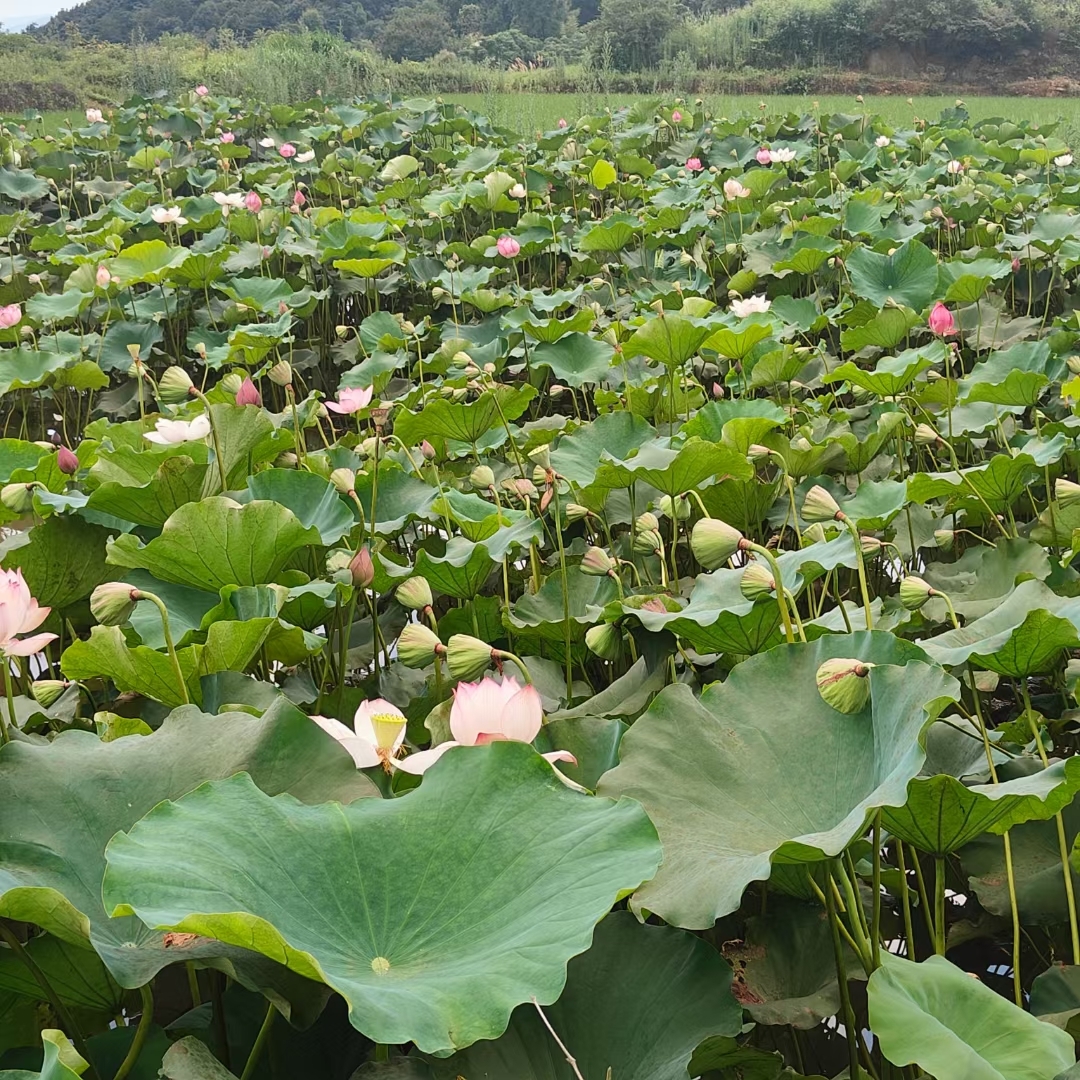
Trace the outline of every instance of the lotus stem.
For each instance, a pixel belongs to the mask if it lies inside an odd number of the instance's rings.
[[[249,1080],[254,1074],[263,1051],[268,1040],[276,1017],[277,1011],[273,1003],[269,1003],[263,1021],[247,1059],[240,1080]]]
[[[858,1046],[857,1041],[859,1037],[847,982],[847,973],[840,933],[840,926],[833,894],[831,888],[825,888],[826,909],[832,933],[834,959],[849,1056],[849,1075],[857,1078],[860,1074]]]
[[[935,892],[934,925],[935,931],[934,942],[936,954],[944,957],[946,950],[945,905],[945,883],[946,869],[945,858],[940,855],[935,855]]]
[[[124,1080],[135,1066],[140,1056],[153,1022],[154,1002],[149,982],[139,988],[142,1004],[142,1010],[136,1032],[127,1054],[114,1076],[113,1080]]]
[[[571,627],[568,574],[562,528],[562,522],[558,486],[558,479],[554,478],[551,482],[554,510],[554,525],[558,546],[563,604],[565,667],[567,706],[569,707],[573,697],[572,646],[572,631]],[[661,567],[663,572],[663,553],[661,553]]]
[[[0,745],[6,744],[10,739],[10,730],[19,728],[14,703],[14,690],[10,667],[10,658],[5,655],[0,655],[0,661],[3,665],[5,690],[8,716],[8,721],[5,721],[2,712],[0,712]]]
[[[905,938],[907,949],[907,958],[913,961],[917,959],[916,954],[907,877],[907,870],[902,841],[896,839],[895,850],[897,865],[902,881],[901,901]]]
[[[184,704],[190,704],[190,699],[186,683],[179,662],[170,628],[167,608],[160,598],[153,593],[143,590],[134,590],[137,594],[135,599],[151,601],[157,608],[162,622],[163,634],[169,656],[177,682],[180,695]]]
[[[504,650],[493,650],[493,658],[502,661],[508,660],[515,664],[521,673],[526,684],[531,685],[533,681],[527,667],[522,659],[514,653]]]
[[[228,489],[224,458],[222,453],[217,426],[210,403],[202,392],[193,387],[189,391],[203,403],[211,430],[211,436],[214,447],[215,459],[222,495],[226,493]]]
[[[872,609],[865,566],[865,560],[863,555],[860,535],[856,525],[846,515],[839,518],[847,528],[853,539],[857,564],[857,572],[867,631],[873,629]]]
[[[777,603],[787,643],[793,644],[795,640],[792,624],[786,601],[786,594],[782,580],[782,576],[778,562],[772,551],[766,547],[747,541],[746,548],[762,555],[769,563],[773,578]]]
[[[881,907],[881,880],[882,874],[881,849],[882,813],[880,808],[875,812],[872,830],[873,862],[872,884],[873,890],[871,934],[872,965],[875,970],[880,967]]]

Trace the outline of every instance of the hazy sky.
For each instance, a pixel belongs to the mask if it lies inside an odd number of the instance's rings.
[[[73,0],[0,0],[0,23],[37,15],[51,15],[65,6],[72,6]]]

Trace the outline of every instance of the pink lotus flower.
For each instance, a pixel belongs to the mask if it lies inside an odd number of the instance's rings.
[[[772,160],[772,155],[769,149],[765,147],[761,147],[756,154],[756,159],[759,164],[763,166],[767,166],[771,164]]]
[[[8,329],[17,325],[22,320],[22,312],[19,304],[12,304],[5,306],[0,306],[0,330]]]
[[[297,153],[296,147],[287,142],[282,144],[278,151],[281,157],[288,159],[295,157]]]
[[[301,190],[297,189],[294,193],[293,200],[292,200],[294,208],[298,210],[303,208],[306,204],[307,200],[304,194]]]
[[[368,406],[372,399],[373,393],[373,386],[364,388],[344,388],[338,391],[337,398],[337,403],[329,401],[324,402],[327,409],[339,414],[353,414]]]
[[[731,201],[749,197],[752,192],[742,184],[738,179],[733,177],[724,182],[723,189],[724,195],[727,200]]]
[[[203,84],[200,84],[195,87],[195,94],[200,97],[204,97],[208,95],[209,91],[207,86]]]
[[[64,475],[73,475],[78,471],[80,464],[77,457],[68,447],[62,445],[58,448],[57,455],[57,467]]]
[[[533,685],[520,686],[514,677],[505,676],[500,684],[488,676],[478,683],[459,683],[455,690],[450,716],[450,727],[453,740],[414,754],[396,764],[401,770],[414,774],[422,774],[452,747],[484,745],[496,741],[515,741],[531,743],[539,733],[543,720],[542,703],[538,692]],[[565,750],[541,755],[550,762],[563,761],[576,764],[576,759]]]
[[[516,200],[524,200],[527,196],[527,190],[524,184],[517,182],[510,188],[508,193],[510,197]]]
[[[674,110],[672,113],[672,122],[677,124],[680,123],[683,117],[679,110]]]
[[[952,312],[942,302],[937,301],[931,311],[928,322],[930,330],[936,335],[942,337],[950,336],[958,332]]]
[[[1011,269],[1013,274],[1019,273],[1021,266],[1021,260],[1017,257],[1015,255],[1011,261]]]
[[[498,239],[496,247],[499,255],[505,258],[514,258],[520,253],[520,244],[512,237],[508,235],[503,235]]]
[[[701,171],[703,167],[701,160],[697,157],[691,157],[686,160],[685,167],[691,172]]]
[[[223,132],[220,137],[220,142],[223,144],[233,144],[235,141],[235,134],[230,131],[228,132]]]
[[[87,123],[99,123],[103,122],[103,115],[101,109],[91,108],[87,108],[85,112]]]
[[[258,213],[262,208],[262,201],[258,193],[252,190],[247,193],[244,198],[244,204],[247,209],[253,213]]]
[[[99,264],[96,271],[95,278],[97,287],[102,288],[107,288],[111,280],[111,275],[108,267],[104,264]]]
[[[337,720],[316,715],[310,717],[321,728],[333,737],[349,752],[358,768],[370,768],[382,765],[387,771],[399,752],[405,737],[406,717],[396,706],[380,697],[361,703],[354,716],[353,730]]]
[[[41,608],[31,595],[20,568],[14,571],[0,571],[0,653],[5,657],[35,655],[58,635],[44,632],[17,641],[16,634],[26,634],[40,626],[50,613],[50,607]]]
[[[262,404],[261,395],[251,378],[247,377],[242,382],[235,399],[237,405],[248,406],[246,405],[261,406]]]
[[[567,121],[564,118],[560,118],[557,123],[558,129],[566,129],[568,125]]]

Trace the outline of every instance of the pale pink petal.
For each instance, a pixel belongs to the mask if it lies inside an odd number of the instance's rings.
[[[450,717],[450,728],[455,740],[465,745],[475,745],[480,733],[502,733],[501,716],[506,703],[520,688],[514,679],[506,679],[502,685],[486,676],[481,682],[459,684],[455,691]],[[507,684],[512,685],[512,690],[507,691]]]
[[[461,744],[454,741],[448,741],[430,749],[411,754],[406,757],[393,761],[392,765],[396,768],[413,775],[422,775],[444,755],[448,750]]]
[[[545,753],[541,755],[545,760],[553,764],[556,762],[565,762],[573,765],[577,765],[577,758],[568,751],[558,750],[553,752]]]
[[[338,414],[350,414],[355,411],[353,408],[344,406],[332,401],[327,400],[323,403],[327,409]]]
[[[143,438],[156,444],[161,445],[170,445],[174,441],[157,432],[150,432],[148,433],[144,433]]]
[[[543,711],[540,696],[535,687],[527,684],[511,697],[502,710],[500,720],[500,731],[509,739],[522,742],[531,743],[539,732],[543,721]]]
[[[359,737],[349,728],[338,720],[314,714],[310,719],[342,745],[351,755],[358,768],[368,768],[378,765],[381,759],[373,742]]]
[[[19,627],[15,632],[24,634],[36,629],[48,616],[51,610],[50,607],[39,608],[36,600],[31,599],[30,605],[25,614]]]
[[[39,652],[48,644],[58,637],[53,633],[41,633],[25,639],[10,641],[3,644],[3,652],[9,656],[31,656]]]

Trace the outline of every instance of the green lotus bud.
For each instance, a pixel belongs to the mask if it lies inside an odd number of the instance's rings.
[[[663,541],[658,529],[648,529],[637,533],[634,540],[634,551],[645,554],[657,554],[661,552],[663,547]]]
[[[744,598],[752,602],[764,596],[773,595],[775,588],[775,581],[771,572],[764,566],[759,563],[752,562],[745,569],[740,580],[740,590]]]
[[[68,682],[60,680],[36,680],[31,685],[31,691],[34,698],[43,708],[48,708],[55,703],[69,686]]]
[[[356,479],[355,474],[352,470],[341,467],[333,470],[330,474],[329,479],[338,492],[342,494],[348,495],[355,490]]]
[[[916,611],[923,607],[926,602],[936,594],[934,589],[921,578],[913,575],[909,575],[902,579],[899,588],[899,598],[903,607],[911,611]]]
[[[397,646],[397,656],[405,666],[412,668],[423,668],[433,663],[436,657],[446,651],[439,638],[430,628],[421,623],[414,622],[406,625],[399,636]]]
[[[870,701],[871,688],[868,676],[874,665],[854,659],[836,658],[825,661],[818,669],[816,675],[817,689],[823,700],[835,710],[845,714],[853,714],[862,711]]]
[[[488,465],[478,465],[471,472],[469,478],[471,484],[478,490],[488,490],[495,484],[495,478],[493,470]]]
[[[135,609],[139,594],[135,586],[122,582],[107,582],[97,587],[90,596],[90,608],[93,615],[100,624],[107,626],[118,626],[127,622]]]
[[[288,361],[282,360],[271,367],[268,373],[269,379],[277,385],[284,387],[291,385],[292,381],[292,368]]]
[[[615,661],[621,656],[623,648],[623,640],[620,632],[613,624],[605,623],[590,628],[585,634],[585,642],[588,649],[596,655],[606,660]]]
[[[691,508],[689,500],[685,495],[680,495],[674,499],[665,494],[659,501],[658,508],[668,519],[681,521],[689,519],[691,513]]]
[[[31,510],[33,506],[32,494],[34,485],[25,483],[12,483],[3,486],[0,490],[0,501],[7,509],[19,514],[25,513]]]
[[[395,595],[398,603],[409,610],[423,611],[432,606],[433,600],[431,589],[427,579],[422,576],[416,576],[408,579],[398,586]]]
[[[1080,485],[1065,478],[1056,478],[1054,488],[1054,495],[1063,510],[1076,504],[1080,501]]]
[[[461,634],[451,636],[447,645],[447,657],[449,669],[452,677],[459,680],[474,681],[480,679],[491,665],[493,650],[490,644],[472,636]]]
[[[592,516],[592,512],[588,508],[576,503],[568,503],[565,508],[565,513],[568,523],[572,523],[583,519]]]
[[[584,574],[592,576],[608,576],[617,571],[618,563],[605,551],[601,548],[594,546],[587,549],[580,565],[580,569]]]
[[[830,493],[819,485],[815,485],[807,493],[804,499],[802,510],[802,518],[808,523],[833,521],[842,519],[842,513],[839,505]]]
[[[706,569],[713,570],[727,562],[746,542],[742,533],[725,522],[712,518],[703,518],[696,523],[691,534],[691,547],[695,557]]]
[[[187,400],[194,385],[190,377],[183,368],[176,366],[171,366],[161,375],[157,385],[157,398],[163,403],[173,405],[179,404]]]
[[[639,532],[655,531],[659,529],[659,521],[657,517],[650,512],[645,512],[636,518],[636,527]]]

